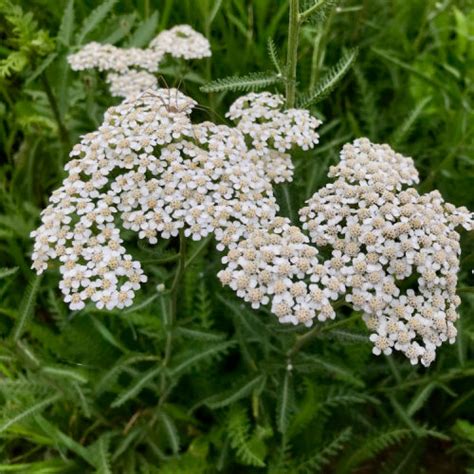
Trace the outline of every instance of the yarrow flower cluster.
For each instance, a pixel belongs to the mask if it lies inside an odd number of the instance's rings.
[[[90,69],[96,69],[102,72],[107,71],[114,71],[124,73],[133,68],[139,68],[151,72],[157,72],[159,63],[163,58],[163,53],[157,49],[126,48],[122,48],[109,44],[103,44],[96,42],[92,42],[85,45],[77,52],[68,56],[68,61],[72,69],[76,71],[80,71]]]
[[[177,91],[162,89],[126,100],[121,104],[108,110],[98,131],[86,135],[71,153],[72,160],[65,166],[68,174],[61,187],[53,193],[49,206],[42,212],[42,225],[31,234],[35,238],[33,266],[38,273],[44,272],[50,259],[60,259],[62,279],[60,286],[71,309],[83,309],[86,300],[93,300],[99,308],[122,308],[131,304],[135,292],[146,279],[140,264],[127,254],[120,233],[119,226],[137,232],[139,237],[153,244],[159,239],[177,236],[182,228],[185,235],[197,241],[213,231],[221,249],[234,245],[254,227],[267,224],[277,213],[278,207],[261,163],[256,155],[248,153],[243,136],[238,130],[208,122],[193,125],[189,116],[196,102]]]
[[[108,73],[106,80],[110,87],[109,89],[112,96],[119,97],[129,97],[143,92],[149,89],[156,90],[158,87],[158,83],[157,79],[154,75],[144,71],[129,70],[123,73]]]
[[[254,308],[270,303],[272,312],[284,323],[311,325],[315,317],[320,321],[335,317],[333,303],[342,297],[356,309],[362,311],[365,323],[372,332],[370,339],[374,344],[373,354],[390,354],[393,349],[400,351],[414,364],[419,362],[428,367],[435,358],[435,349],[445,341],[454,342],[456,335],[454,323],[458,317],[456,309],[461,299],[456,295],[457,273],[459,269],[460,237],[455,228],[460,225],[471,231],[473,227],[472,216],[466,208],[458,208],[444,201],[437,190],[422,196],[413,188],[403,188],[419,181],[412,159],[394,152],[388,145],[376,145],[363,138],[344,146],[339,164],[330,170],[330,176],[338,178],[313,195],[299,214],[309,238],[297,227],[290,226],[288,220],[277,217],[267,229],[258,229],[223,258],[225,268],[218,275],[222,283],[229,286]],[[330,252],[330,257],[321,262],[317,260],[318,248]]]
[[[338,179],[317,192],[300,211],[300,217],[312,243],[330,249],[332,257],[325,262],[329,272],[346,287],[345,300],[364,313],[363,319],[370,331],[375,354],[390,354],[393,349],[403,352],[414,364],[420,361],[427,367],[435,358],[435,349],[445,341],[454,342],[456,335],[454,324],[458,317],[456,310],[461,301],[456,294],[457,274],[459,269],[460,237],[455,228],[460,225],[472,230],[472,216],[466,208],[457,208],[445,202],[437,191],[422,195],[412,188],[402,187],[419,181],[412,159],[396,153],[386,145],[374,145],[364,138],[344,146],[339,165],[330,169],[330,175]]]
[[[226,268],[219,272],[218,276],[222,283],[229,286],[242,298],[256,308],[271,302],[271,310],[279,319],[283,323],[303,324],[311,326],[315,317],[320,321],[335,318],[336,314],[331,304],[335,300],[344,292],[344,285],[331,275],[326,266],[319,263],[317,258],[318,252],[317,248],[311,245],[309,239],[298,227],[290,225],[290,220],[277,216],[267,227],[258,229],[253,232],[236,247],[232,248],[222,260]]]
[[[150,48],[162,54],[169,54],[176,58],[182,58],[187,60],[194,59],[202,59],[211,56],[211,51],[209,41],[201,34],[197,32],[189,25],[176,25],[170,29],[162,31],[149,45]]]
[[[178,25],[168,30],[162,31],[150,44],[148,48],[122,48],[109,44],[103,44],[96,42],[88,43],[76,53],[68,56],[68,61],[72,69],[78,71],[89,69],[96,69],[102,72],[107,72],[107,81],[110,85],[112,95],[119,97],[127,97],[140,94],[150,88],[158,89],[157,80],[153,73],[158,72],[160,62],[168,55],[177,58],[182,58],[187,60],[198,59],[211,56],[209,41],[201,34],[192,29],[189,25]]]
[[[239,98],[232,104],[226,116],[235,122],[239,130],[247,137],[249,144],[261,158],[265,166],[268,175],[273,182],[278,183],[292,180],[294,167],[290,155],[286,152],[296,147],[305,150],[312,148],[319,142],[319,136],[316,131],[321,122],[304,109],[283,109],[285,101],[282,95],[275,95],[268,92],[261,93],[250,93]]]

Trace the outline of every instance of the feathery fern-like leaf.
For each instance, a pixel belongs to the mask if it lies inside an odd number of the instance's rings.
[[[376,126],[378,114],[375,101],[374,90],[370,86],[360,68],[355,66],[353,70],[358,87],[358,91],[359,113],[364,125],[364,131],[372,140],[376,140],[377,138]]]
[[[301,22],[309,21],[313,23],[318,23],[323,22],[326,18],[331,9],[335,7],[340,0],[303,0],[301,7],[302,7],[299,16],[300,23]]]
[[[247,396],[253,392],[257,387],[262,388],[264,384],[266,379],[265,375],[259,375],[248,382],[238,388],[233,388],[222,393],[217,394],[208,399],[204,402],[208,407],[213,409],[220,408],[227,406]]]
[[[284,377],[278,394],[277,403],[277,415],[276,417],[278,430],[283,434],[286,433],[289,425],[291,413],[293,408],[293,397],[292,388],[291,372],[287,370]]]
[[[270,58],[277,72],[277,74],[281,75],[282,74],[282,70],[281,68],[279,55],[274,41],[273,38],[269,37],[267,41],[267,50]]]
[[[292,471],[298,474],[314,474],[321,471],[324,466],[328,464],[335,455],[344,449],[345,446],[352,436],[352,428],[348,427],[336,435],[337,436],[333,439],[320,450],[316,450],[315,454],[301,460]]]
[[[265,463],[261,454],[255,451],[254,447],[249,442],[249,437],[250,425],[247,414],[243,408],[234,405],[229,413],[228,424],[228,434],[232,448],[235,449],[239,458],[244,464],[260,467],[265,467]]]
[[[235,344],[235,341],[228,341],[217,344],[214,344],[206,348],[202,349],[198,347],[191,350],[182,358],[170,367],[169,374],[170,377],[176,377],[191,369],[202,361],[222,356]]]
[[[99,26],[102,22],[107,16],[113,8],[117,1],[118,0],[105,0],[98,6],[85,18],[79,31],[77,35],[77,44],[82,44],[86,36]]]
[[[92,453],[95,466],[97,470],[96,473],[99,474],[112,474],[111,466],[110,461],[110,454],[109,450],[110,444],[110,434],[106,433],[99,438],[90,449]]]
[[[57,37],[58,42],[66,46],[69,46],[74,26],[74,0],[69,0],[64,11]]]
[[[132,47],[143,48],[152,40],[157,28],[158,20],[158,11],[155,11],[150,17],[139,24],[135,31],[131,36],[127,43],[127,47]]]
[[[395,131],[391,139],[391,143],[394,147],[402,143],[409,135],[411,131],[413,126],[420,116],[428,103],[429,103],[432,97],[426,97],[420,101],[406,118],[401,124]]]
[[[4,432],[13,425],[19,422],[23,421],[32,416],[40,412],[47,407],[57,401],[61,398],[61,394],[55,394],[50,396],[43,400],[37,402],[31,405],[25,409],[11,416],[4,418],[0,423],[0,433]]]
[[[29,319],[31,318],[36,301],[37,294],[39,289],[41,280],[41,276],[34,275],[32,280],[29,284],[24,294],[23,299],[18,312],[18,318],[15,326],[13,332],[13,339],[15,342],[18,341],[22,334]]]
[[[215,80],[200,87],[200,91],[208,93],[226,91],[249,91],[258,90],[283,81],[283,77],[272,72],[254,72],[243,76],[232,76]]]
[[[11,268],[1,268],[0,271],[0,279],[2,279],[10,276],[14,274],[18,271],[18,267],[13,267]]]
[[[111,403],[111,407],[115,408],[120,406],[129,400],[137,395],[146,385],[148,383],[159,375],[162,371],[162,367],[158,366],[150,370],[145,374],[141,374],[137,379],[133,381],[129,388],[122,393]]]
[[[298,106],[302,108],[306,108],[322,100],[329,95],[329,94],[347,73],[350,69],[356,58],[358,53],[358,49],[352,49],[344,53],[344,54],[335,66],[330,69],[328,73],[324,76],[314,90],[304,95],[298,99]]]
[[[160,412],[159,416],[163,426],[166,433],[172,450],[174,454],[178,454],[180,447],[180,441],[178,431],[173,421],[169,415],[163,412]]]

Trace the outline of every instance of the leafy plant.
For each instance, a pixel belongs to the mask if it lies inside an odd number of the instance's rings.
[[[395,143],[401,152],[413,156],[422,175],[421,191],[440,189],[444,197],[455,204],[474,206],[474,125],[472,118],[474,48],[472,42],[474,19],[471,1],[375,0],[370,2],[317,0],[279,2],[165,0],[156,6],[150,2],[55,2],[48,0],[17,3],[5,0],[0,5],[2,35],[0,93],[0,261],[0,472],[42,473],[123,473],[294,472],[368,473],[470,472],[474,469],[473,416],[472,411],[474,366],[473,281],[474,244],[471,234],[462,234],[463,254],[459,293],[463,300],[456,344],[440,348],[438,360],[428,369],[414,367],[397,356],[374,358],[360,315],[343,306],[337,310],[342,318],[310,331],[280,325],[265,308],[255,311],[221,287],[215,276],[221,257],[207,241],[189,245],[177,288],[175,319],[170,317],[169,289],[173,283],[180,244],[176,239],[152,248],[135,243],[131,237],[125,236],[132,251],[144,264],[151,280],[128,311],[102,312],[90,306],[79,312],[68,311],[57,289],[57,275],[52,269],[39,282],[30,271],[31,237],[48,194],[60,183],[67,155],[78,137],[97,128],[106,109],[116,103],[105,91],[100,75],[69,72],[66,57],[88,40],[143,48],[159,30],[184,22],[207,34],[212,44],[213,58],[188,70],[166,65],[161,72],[169,85],[183,81],[183,88],[205,107],[194,113],[201,119],[219,122],[238,91],[264,88],[290,96],[289,105],[306,104],[323,122],[319,147],[304,154],[296,154],[294,183],[276,187],[282,210],[290,216],[326,179],[327,169],[335,162],[342,143],[364,134],[374,141]],[[288,64],[288,23],[291,6],[293,15],[292,38],[297,54]]]

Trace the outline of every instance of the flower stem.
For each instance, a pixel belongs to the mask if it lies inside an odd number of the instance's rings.
[[[299,0],[289,0],[289,17],[288,40],[286,71],[287,76],[286,87],[286,104],[289,109],[295,106],[296,90],[296,79],[297,57],[299,34],[299,29],[300,25],[299,18]]]
[[[170,297],[169,311],[165,321],[166,337],[165,352],[161,368],[166,369],[167,366],[171,357],[174,326],[176,319],[178,296],[178,291],[185,271],[186,257],[186,239],[184,235],[184,230],[180,228],[179,237],[179,259],[174,279],[171,287],[168,293]],[[166,372],[163,370],[161,378],[161,385],[162,397],[165,392],[166,386]]]
[[[324,326],[319,325],[302,335],[297,337],[294,344],[291,349],[287,353],[287,357],[290,359],[305,345],[321,333],[330,331],[338,327],[346,325],[350,323],[359,318],[359,314],[357,313],[347,318]],[[341,306],[345,303],[342,301]]]

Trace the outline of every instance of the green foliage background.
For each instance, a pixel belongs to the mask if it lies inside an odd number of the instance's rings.
[[[91,72],[73,73],[65,58],[82,43],[93,40],[144,47],[159,30],[186,22],[211,39],[213,58],[183,67],[169,62],[162,71],[168,85],[178,84],[208,109],[197,112],[196,119],[221,120],[228,105],[238,96],[235,92],[204,93],[199,87],[218,78],[274,70],[271,55],[285,57],[289,5],[283,0],[126,0],[116,1],[0,0],[0,263],[0,457],[0,472],[28,473],[316,473],[443,473],[474,472],[474,354],[473,281],[474,243],[471,235],[464,234],[460,285],[463,302],[457,344],[440,348],[437,361],[428,369],[413,367],[398,355],[375,358],[359,316],[343,308],[337,319],[304,338],[305,330],[281,326],[267,310],[254,311],[220,286],[216,278],[220,257],[209,240],[189,247],[186,274],[179,290],[177,321],[170,325],[168,298],[155,292],[159,282],[170,286],[175,266],[159,262],[177,251],[177,242],[164,242],[154,248],[130,242],[150,278],[131,309],[120,312],[101,312],[89,307],[75,314],[68,311],[57,289],[57,273],[51,270],[40,280],[30,271],[30,235],[51,191],[60,184],[68,152],[81,135],[97,128],[107,107],[116,103],[109,95],[103,77]],[[439,189],[448,201],[474,209],[474,8],[470,0],[326,0],[326,11],[302,26],[296,87],[302,101],[317,90],[319,101],[309,106],[323,121],[320,144],[315,150],[294,156],[297,176],[293,185],[277,189],[283,213],[292,218],[305,199],[325,183],[326,169],[336,161],[341,144],[363,135],[413,157],[422,177],[421,190]],[[359,51],[354,66],[344,67],[355,46]],[[171,348],[169,365],[162,364],[167,339]],[[283,90],[277,81],[270,81],[269,90]],[[268,56],[268,38],[273,38],[272,54]]]

